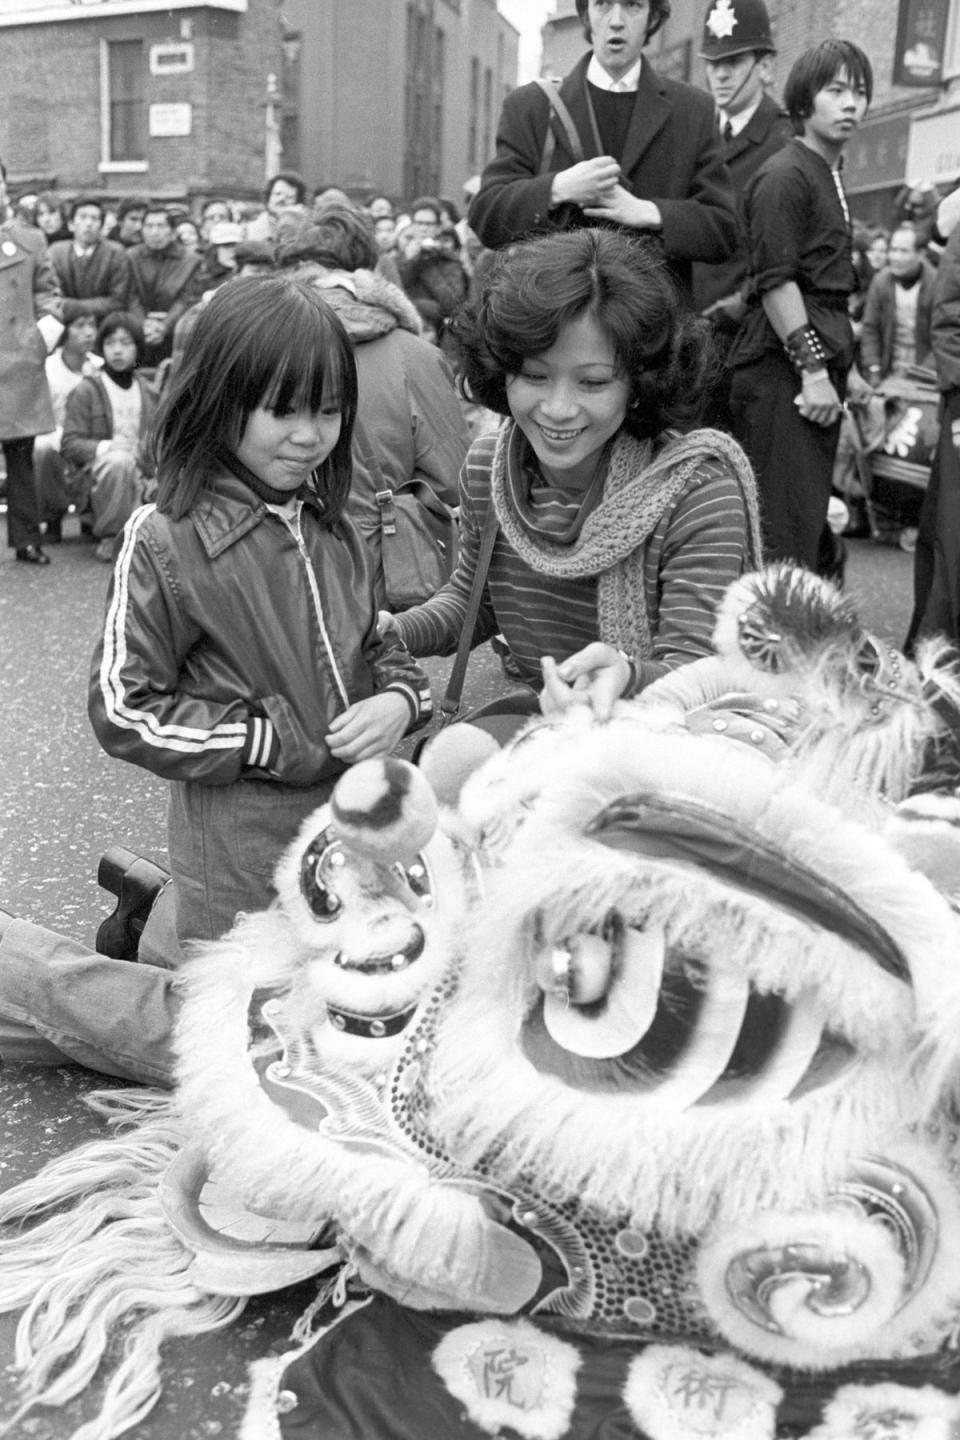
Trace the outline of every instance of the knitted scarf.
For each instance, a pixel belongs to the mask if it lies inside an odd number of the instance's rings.
[[[719,461],[729,469],[740,486],[747,514],[747,541],[743,570],[755,570],[762,561],[757,485],[744,451],[731,436],[719,431],[703,428],[686,435],[672,434],[656,456],[652,440],[639,440],[622,431],[613,444],[601,501],[586,518],[578,538],[569,546],[531,535],[521,522],[509,497],[508,466],[512,477],[520,466],[523,436],[513,422],[500,431],[491,468],[491,495],[501,530],[514,552],[535,571],[557,577],[598,577],[598,630],[600,639],[641,659],[653,653],[644,582],[644,547],[659,522],[676,505],[684,491],[697,483],[697,470],[705,463]]]

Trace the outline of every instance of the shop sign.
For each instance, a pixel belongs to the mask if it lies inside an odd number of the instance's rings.
[[[913,116],[910,132],[906,168],[906,183],[913,185],[927,181],[940,185],[954,181],[960,174],[960,107],[955,107]]]
[[[900,0],[892,79],[894,84],[913,87],[939,87],[943,82],[943,60],[949,0]]]
[[[843,172],[845,186],[850,193],[882,188],[897,187],[903,184],[906,173],[910,124],[910,114],[900,113],[892,116],[868,120],[851,138],[845,151]]]
[[[192,126],[192,107],[190,103],[157,103],[149,105],[149,133],[151,137],[181,137],[190,135]]]

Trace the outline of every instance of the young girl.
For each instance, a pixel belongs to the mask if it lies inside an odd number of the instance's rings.
[[[305,816],[325,800],[344,766],[391,750],[407,730],[425,720],[430,704],[426,679],[396,638],[378,639],[371,564],[363,542],[342,513],[351,480],[351,438],[357,402],[356,374],[350,340],[313,287],[285,277],[239,279],[217,291],[200,316],[156,422],[157,503],[137,510],[124,532],[108,597],[105,629],[94,659],[89,707],[94,730],[106,750],[171,780],[168,845],[175,890],[178,938],[214,938],[230,927],[238,910],[266,906],[275,862]]]
[[[715,607],[728,584],[760,561],[754,480],[744,454],[727,435],[707,430],[679,433],[701,406],[710,353],[704,325],[683,312],[662,264],[642,242],[617,231],[576,230],[527,242],[500,254],[487,274],[478,304],[455,322],[468,397],[509,419],[496,434],[481,435],[471,446],[461,480],[461,544],[458,568],[448,584],[425,604],[397,616],[381,615],[381,625],[419,655],[451,653],[461,630],[488,506],[494,505],[498,529],[473,644],[502,632],[521,678],[536,691],[543,685],[542,656],[561,659],[561,679],[584,687],[603,675],[602,692],[612,697],[624,684],[630,693],[677,666],[710,653]]]

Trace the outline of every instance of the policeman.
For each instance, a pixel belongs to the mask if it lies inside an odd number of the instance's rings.
[[[785,111],[768,95],[775,52],[769,16],[763,0],[710,0],[704,23],[700,54],[705,63],[707,84],[717,106],[725,158],[742,219],[743,191],[762,163],[792,137],[792,127]],[[694,296],[696,308],[711,319],[721,335],[733,336],[746,310],[748,255],[745,239],[729,259],[717,264],[697,264],[694,268]]]

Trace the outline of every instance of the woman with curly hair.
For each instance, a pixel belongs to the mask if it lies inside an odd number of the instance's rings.
[[[683,310],[663,262],[646,243],[614,230],[585,229],[528,241],[498,254],[476,303],[453,321],[468,397],[507,418],[497,431],[473,442],[461,476],[461,542],[458,566],[450,581],[429,601],[398,616],[381,615],[381,627],[395,631],[415,655],[452,654],[462,628],[489,506],[495,507],[497,531],[472,644],[503,634],[519,677],[536,692],[547,678],[594,689],[594,703],[639,690],[668,671],[710,653],[716,605],[729,583],[761,559],[755,481],[741,447],[721,432],[691,429],[701,407],[711,360],[707,326]]]

